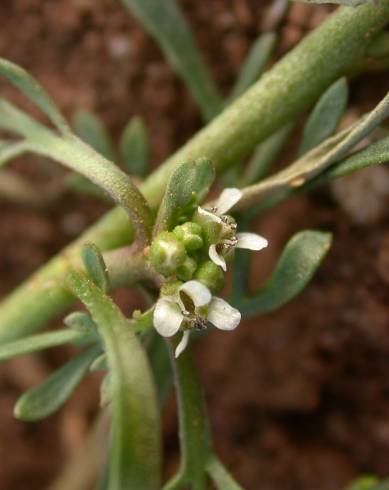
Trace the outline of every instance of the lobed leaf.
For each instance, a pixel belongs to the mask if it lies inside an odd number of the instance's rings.
[[[299,294],[306,286],[312,278],[317,269],[328,252],[332,239],[331,234],[315,231],[307,230],[298,233],[291,238],[284,249],[278,262],[271,276],[264,285],[251,296],[243,298],[236,303],[236,307],[240,310],[243,316],[250,317],[260,313],[267,313],[279,308]]]
[[[25,337],[19,340],[4,343],[0,345],[0,361],[42,350],[44,349],[78,341],[85,338],[85,333],[66,329],[60,330]]]
[[[25,392],[17,401],[14,410],[14,414],[16,418],[26,421],[33,421],[40,420],[48,416],[60,408],[71,395],[88,371],[91,364],[101,351],[99,346],[94,346],[72,359],[50,376],[41,384]]]
[[[164,196],[161,203],[155,223],[153,232],[154,236],[165,230],[171,230],[177,223],[179,217],[185,212],[185,208],[192,207],[200,203],[207,194],[215,178],[215,171],[214,167],[208,159],[201,158],[194,161],[184,163],[178,166],[173,172],[167,184]]]
[[[112,141],[107,130],[100,119],[90,111],[80,109],[74,115],[73,123],[76,134],[86,143],[106,158],[114,162],[116,161],[116,156]]]
[[[311,113],[304,127],[303,133],[298,152],[300,156],[320,144],[335,132],[347,106],[349,92],[347,82],[345,78],[341,78],[329,87],[319,99]]]
[[[144,122],[140,117],[133,117],[125,128],[122,134],[120,142],[120,147],[123,164],[128,172],[132,175],[144,178],[147,174],[149,162],[149,144],[147,132]]]
[[[221,98],[199,50],[198,49],[193,35],[176,1],[171,0],[124,0],[122,1],[142,23],[145,29],[154,37],[170,64],[184,80],[200,108],[205,119],[209,120],[219,113],[224,105]]]
[[[70,129],[65,119],[59,111],[51,98],[39,83],[25,70],[21,67],[5,59],[0,58],[0,74],[15,86],[44,112],[61,133],[65,135],[70,133]]]

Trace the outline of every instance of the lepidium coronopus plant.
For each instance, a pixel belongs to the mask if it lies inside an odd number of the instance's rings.
[[[218,336],[234,330],[244,318],[273,311],[295,297],[308,284],[330,247],[332,235],[324,230],[303,230],[289,238],[268,280],[253,292],[248,286],[252,255],[273,244],[253,230],[262,214],[293,195],[314,190],[319,185],[371,165],[389,161],[389,137],[376,139],[373,133],[389,115],[388,95],[370,112],[338,132],[348,101],[348,74],[356,75],[373,60],[376,68],[386,66],[387,38],[381,31],[389,19],[389,0],[377,2],[334,2],[362,6],[341,8],[268,72],[263,73],[277,41],[277,24],[288,3],[277,1],[270,17],[272,31],[261,35],[252,48],[229,98],[223,100],[203,61],[190,30],[175,1],[123,0],[154,38],[187,85],[209,125],[153,173],[148,173],[148,138],[146,125],[138,118],[131,120],[122,133],[117,151],[103,125],[92,113],[79,112],[73,127],[63,117],[48,94],[28,72],[8,60],[0,59],[0,74],[22,91],[46,115],[51,125],[42,123],[4,99],[0,100],[0,128],[5,134],[0,143],[0,165],[27,152],[61,163],[71,171],[62,185],[114,201],[118,206],[0,304],[0,361],[70,342],[81,351],[40,384],[24,393],[15,404],[15,416],[26,421],[40,420],[60,408],[89,371],[102,371],[101,397],[102,411],[111,423],[110,435],[98,432],[103,457],[108,449],[108,462],[95,477],[109,490],[172,490],[182,488],[207,490],[210,478],[217,489],[241,489],[215,453],[202,394],[191,355],[191,343],[207,341],[207,333],[216,326]],[[175,476],[163,485],[160,415],[173,378],[178,401],[181,464]],[[305,123],[294,161],[277,172],[271,171],[302,110],[314,106]],[[126,317],[109,295],[116,287],[141,288],[149,306]],[[85,489],[95,484],[71,467],[59,478],[58,488]],[[44,333],[33,333],[70,306],[78,299],[84,306],[64,317],[64,328]],[[87,449],[82,462],[85,467],[95,464]],[[227,270],[231,277],[231,285],[225,288]]]

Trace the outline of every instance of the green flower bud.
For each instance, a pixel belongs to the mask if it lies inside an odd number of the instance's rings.
[[[179,241],[177,239],[173,233],[169,232],[162,232],[155,238],[150,247],[149,258],[150,262],[156,270],[164,276],[168,276],[174,274],[179,266],[181,266],[186,260],[187,256],[184,245]]]
[[[200,265],[195,274],[195,278],[201,282],[211,290],[211,292],[216,293],[220,291],[224,286],[224,274],[221,268],[215,264],[211,261],[206,261]]]
[[[169,279],[162,285],[161,290],[161,296],[171,296],[175,295],[178,289],[182,284],[182,282],[175,279]]]
[[[173,231],[174,235],[183,243],[187,251],[191,252],[199,249],[203,246],[204,242],[202,236],[202,229],[200,225],[196,223],[192,222],[187,222],[182,225],[175,227]]]
[[[196,214],[196,223],[200,225],[202,229],[203,233],[204,241],[207,248],[212,244],[218,243],[221,239],[223,230],[223,224],[211,220],[206,217],[202,216],[203,215]]]
[[[183,264],[179,267],[177,269],[176,273],[178,278],[184,281],[186,281],[190,280],[195,272],[197,267],[197,263],[193,258],[187,257],[187,258]]]

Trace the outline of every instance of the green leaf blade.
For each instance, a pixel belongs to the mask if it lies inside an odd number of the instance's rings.
[[[317,102],[308,119],[304,128],[302,138],[298,152],[299,156],[317,146],[334,133],[346,109],[348,100],[348,86],[345,78],[341,78],[329,87]]]
[[[99,249],[95,244],[91,243],[86,243],[82,249],[82,258],[85,268],[92,280],[102,291],[106,292],[109,288],[109,279],[106,265],[103,257]]]
[[[75,128],[76,134],[85,142],[106,158],[114,162],[116,161],[116,155],[114,149],[113,144],[109,135],[101,120],[91,112],[86,110],[78,110],[75,114],[73,123]]]
[[[243,93],[259,78],[266,64],[269,60],[274,50],[277,37],[275,33],[271,32],[262,35],[255,41],[251,47],[241,68],[239,76],[232,91],[231,98],[233,100],[240,96]]]
[[[132,175],[143,178],[147,175],[149,160],[149,144],[147,131],[143,120],[139,117],[133,117],[125,128],[122,134],[120,142],[120,147],[123,164],[128,172]]]
[[[215,178],[215,170],[211,162],[206,159],[198,159],[198,160],[184,163],[178,166],[172,174],[167,185],[165,193],[160,207],[158,213],[153,232],[154,236],[158,235],[162,231],[170,231],[177,223],[178,217],[186,207],[200,203],[208,192]]]
[[[370,2],[373,0],[292,0],[294,1],[313,4],[332,4],[348,6],[356,7]]]
[[[197,46],[193,35],[176,1],[172,0],[130,0],[123,0],[124,3],[142,23],[145,28],[156,40],[171,65],[184,80],[200,108],[205,119],[209,120],[219,113],[223,106],[222,100],[199,50]]]
[[[51,98],[37,81],[25,70],[19,66],[5,59],[0,58],[0,75],[7,79],[11,83],[15,86],[45,113],[62,134],[70,134],[70,129],[66,121],[55,105]]]
[[[91,364],[100,353],[100,347],[95,346],[75,357],[55,372],[41,384],[29,390],[20,397],[15,406],[14,410],[14,414],[16,418],[26,421],[35,421],[40,420],[50,415],[61,407],[70,396],[88,371]]]
[[[250,317],[260,313],[267,313],[279,308],[288,302],[300,293],[310,281],[317,269],[328,252],[331,242],[331,234],[315,231],[307,230],[298,233],[291,238],[284,249],[273,273],[264,286],[250,297],[242,299],[237,305],[243,316]]]
[[[4,343],[0,345],[0,361],[2,361],[15,357],[39,351],[47,348],[54,347],[68,343],[72,343],[83,339],[86,337],[84,333],[66,329],[60,330],[25,337],[19,340]]]
[[[158,403],[146,354],[137,338],[131,322],[123,316],[118,308],[85,274],[72,271],[68,277],[68,285],[73,294],[81,300],[89,311],[98,328],[103,340],[112,379],[112,437],[110,463],[109,489],[123,489],[138,488],[144,490],[160,490],[160,425]]]

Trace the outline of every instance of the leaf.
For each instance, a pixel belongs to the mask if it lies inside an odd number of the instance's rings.
[[[293,128],[293,122],[283,127],[265,140],[265,141],[258,145],[253,155],[245,169],[242,177],[239,183],[241,187],[249,185],[259,181],[266,176],[266,175],[279,156],[289,137]]]
[[[375,0],[292,0],[294,1],[306,3],[317,4],[333,4],[356,7],[370,2],[375,2]]]
[[[134,331],[132,321],[126,319],[115,304],[83,273],[71,271],[67,281],[68,287],[86,306],[98,328],[104,343],[112,380],[112,433],[109,482],[108,489],[129,489],[160,490],[160,424],[157,398],[147,357]]]
[[[120,142],[120,149],[121,151],[123,164],[130,175],[134,175],[142,178],[146,176],[148,171],[149,157],[149,142],[146,128],[143,121],[140,117],[134,117],[126,126],[122,134]]]
[[[106,371],[108,370],[107,357],[105,353],[104,353],[95,359],[95,361],[91,364],[90,369],[90,371],[93,372]]]
[[[188,206],[194,206],[201,202],[208,192],[215,178],[215,171],[214,167],[210,161],[206,159],[199,159],[194,161],[181,164],[174,170],[168,182],[163,199],[158,212],[153,232],[154,236],[158,235],[160,232],[173,229],[179,218],[185,211]]]
[[[310,190],[318,185],[328,181],[333,180],[374,165],[384,164],[389,162],[389,137],[386,137],[379,140],[356,152],[344,160],[340,162],[321,174],[301,189],[304,190]]]
[[[28,148],[24,142],[10,142],[0,142],[0,166],[4,165],[13,159],[19,156],[28,151]]]
[[[100,407],[104,407],[108,405],[112,402],[113,396],[112,375],[108,372],[104,377],[101,383],[100,390]]]
[[[38,82],[25,70],[19,66],[7,60],[0,58],[0,74],[16,87],[42,110],[47,115],[54,125],[58,128],[61,133],[65,135],[70,133],[70,129],[66,121],[55,105],[51,98]]]
[[[301,155],[322,143],[327,138],[335,132],[347,106],[348,98],[348,86],[345,78],[341,78],[329,87],[325,93],[319,99],[311,113],[306,123],[304,128],[301,142],[299,147],[298,154]]]
[[[64,324],[70,328],[80,332],[87,333],[94,333],[97,327],[88,313],[81,311],[77,311],[71,313],[64,318]]]
[[[152,217],[146,200],[137,187],[125,173],[110,161],[106,159],[73,134],[65,138],[59,136],[24,113],[9,103],[0,99],[0,128],[16,133],[26,138],[26,145],[29,151],[48,157],[83,175],[99,186],[124,208],[137,230],[137,237],[141,244],[148,244]]]
[[[345,490],[389,490],[389,480],[385,480],[379,481],[378,477],[371,475],[365,475],[360,477],[349,485],[347,487]]]
[[[222,100],[214,83],[201,54],[197,47],[194,37],[176,1],[172,0],[130,0],[123,0],[123,2],[142,23],[144,27],[155,39],[172,67],[184,80],[200,108],[205,119],[209,120],[219,113],[223,106]]]
[[[114,162],[117,160],[111,139],[101,120],[91,112],[86,110],[79,110],[75,113],[73,122],[76,133],[83,141],[89,145],[106,158]]]
[[[308,284],[327,253],[331,243],[331,234],[315,231],[307,230],[298,233],[291,238],[287,244],[271,276],[261,288],[255,292],[252,296],[243,298],[235,305],[241,312],[243,316],[250,317],[260,313],[267,313],[279,308],[299,294]]]
[[[85,338],[85,334],[83,333],[66,329],[48,332],[25,337],[19,340],[4,343],[0,345],[0,361],[2,361],[15,357],[27,354],[52,347],[74,342]]]
[[[99,186],[98,186],[85,177],[77,173],[72,172],[65,177],[63,181],[63,185],[69,190],[80,194],[98,198],[107,201],[111,201],[110,199]]]
[[[95,346],[75,357],[55,372],[41,384],[29,390],[20,397],[16,403],[14,410],[14,414],[16,418],[26,421],[33,421],[40,420],[48,416],[60,408],[71,395],[88,371],[90,365],[100,352],[100,347]]]
[[[102,291],[106,292],[109,288],[109,279],[106,265],[105,264],[104,259],[99,249],[95,244],[91,243],[87,243],[83,245],[81,252],[83,263],[89,275],[92,280]]]
[[[207,468],[216,489],[221,490],[244,490],[233,478],[229,473],[224,466],[217,457],[213,456],[209,460]]]
[[[237,210],[246,208],[266,197],[272,196],[273,194],[293,189],[297,189],[324,171],[332,165],[345,157],[351,149],[366,137],[384,121],[389,116],[389,92],[384,99],[368,114],[364,116],[356,123],[330,138],[324,141],[322,144],[310,151],[284,170],[258,183],[248,187],[243,190],[243,195],[236,208]]]
[[[241,69],[239,76],[233,88],[231,96],[231,101],[237,98],[249,88],[259,77],[270,58],[273,52],[277,38],[275,33],[270,32],[261,35],[253,44],[250,49]]]

